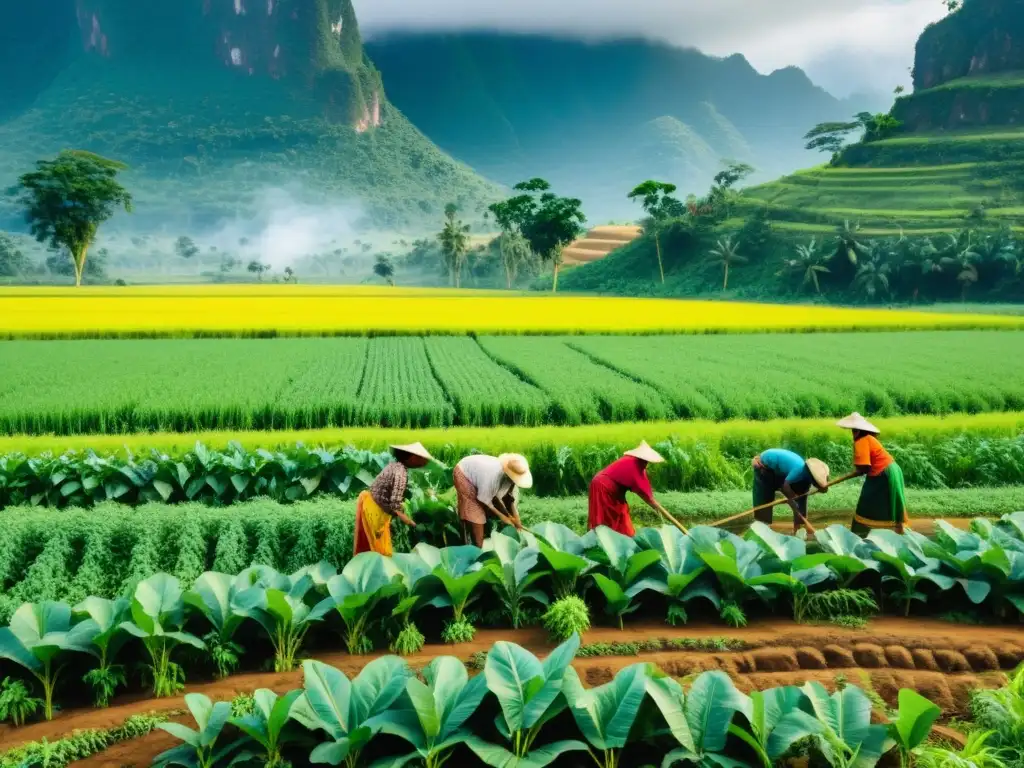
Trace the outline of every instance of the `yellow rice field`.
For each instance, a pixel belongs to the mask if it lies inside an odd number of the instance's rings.
[[[726,302],[628,298],[348,286],[250,285],[242,286],[179,286],[52,288],[0,288],[0,338],[351,335],[401,333],[431,334],[657,333],[772,332],[969,328],[1024,328],[1024,318],[990,315]]]

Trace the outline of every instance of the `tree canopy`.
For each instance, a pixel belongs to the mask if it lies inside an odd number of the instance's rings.
[[[113,216],[117,209],[132,210],[132,197],[115,177],[128,166],[92,153],[76,150],[62,151],[54,160],[43,160],[36,163],[36,169],[20,177],[21,201],[26,206],[26,217],[32,234],[41,242],[47,242],[51,248],[66,250],[73,264],[76,284],[80,286],[89,249],[95,238],[99,226]]]

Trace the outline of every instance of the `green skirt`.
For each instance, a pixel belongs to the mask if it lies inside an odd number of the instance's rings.
[[[851,530],[861,536],[866,536],[872,529],[893,529],[899,523],[909,527],[909,520],[907,516],[903,472],[896,463],[892,463],[879,475],[866,478],[860,495]]]

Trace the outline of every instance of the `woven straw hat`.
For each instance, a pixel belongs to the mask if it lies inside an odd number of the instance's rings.
[[[858,412],[854,412],[837,422],[837,426],[845,429],[858,430],[871,433],[876,435],[880,433],[879,429],[868,421]]]
[[[820,460],[815,458],[806,459],[806,466],[812,478],[814,484],[819,488],[824,488],[827,484],[829,479],[830,471],[828,466]]]
[[[649,463],[660,463],[664,462],[664,458],[660,454],[650,447],[646,441],[642,441],[640,445],[633,449],[625,452],[624,456],[631,456],[640,459]]]
[[[521,455],[515,454],[502,454],[498,458],[506,475],[510,478],[517,487],[525,489],[531,488],[533,484],[533,479],[526,458]]]
[[[434,459],[425,447],[419,442],[405,445],[391,445],[389,446],[392,451],[398,451],[422,458],[428,461],[434,461]]]

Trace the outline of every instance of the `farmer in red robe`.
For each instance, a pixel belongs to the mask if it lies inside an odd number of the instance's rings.
[[[647,473],[647,464],[662,463],[665,459],[644,441],[636,448],[626,452],[622,458],[616,461],[597,474],[590,484],[589,499],[588,530],[604,525],[626,536],[635,536],[635,531],[626,499],[627,491],[633,492],[653,509],[663,516],[667,514],[653,496],[653,492]]]

